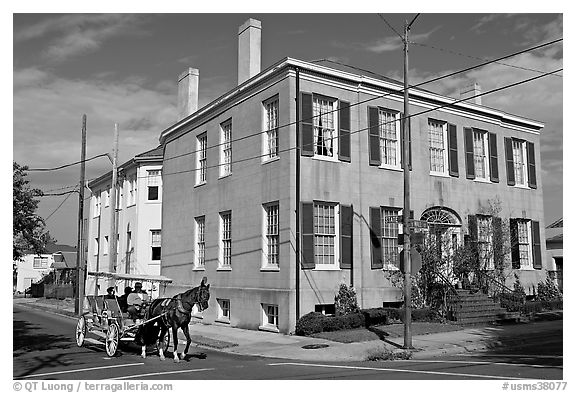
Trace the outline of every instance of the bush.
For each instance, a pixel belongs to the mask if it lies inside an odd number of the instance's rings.
[[[322,313],[316,312],[312,312],[302,316],[297,322],[295,331],[296,335],[304,336],[308,336],[315,333],[319,333],[323,331],[323,321],[326,317]]]
[[[551,301],[555,300],[562,299],[562,294],[554,282],[550,277],[547,277],[545,282],[539,282],[537,289],[537,299],[541,301]]]
[[[382,308],[371,308],[367,309],[360,310],[364,316],[365,320],[365,326],[367,327],[371,326],[376,325],[388,324],[389,321],[388,312]]]
[[[534,301],[529,301],[524,304],[521,308],[521,310],[522,314],[527,315],[540,312],[544,309],[543,308],[542,302]]]
[[[336,331],[341,330],[352,329],[362,327],[365,325],[365,319],[362,313],[354,313],[350,314],[338,316],[325,317],[322,321],[322,325],[323,331]]]
[[[386,307],[381,309],[387,314],[387,323],[392,323],[395,321],[402,321],[403,319],[403,309],[399,308]]]
[[[501,307],[505,308],[509,312],[522,311],[525,303],[525,298],[520,295],[521,294],[510,292],[512,293],[502,293],[497,296],[499,299]]]
[[[357,302],[356,293],[353,287],[348,288],[347,285],[342,283],[339,288],[339,292],[335,295],[335,310],[337,316],[341,315],[345,315],[351,313],[359,313],[359,307]]]
[[[413,321],[424,322],[436,322],[440,321],[439,314],[438,316],[437,312],[430,308],[423,308],[419,309],[416,309],[412,310],[412,319]]]

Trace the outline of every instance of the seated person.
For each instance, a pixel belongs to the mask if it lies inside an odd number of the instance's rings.
[[[122,296],[118,297],[118,301],[120,308],[123,313],[126,313],[128,308],[127,299],[128,295],[132,292],[132,288],[130,286],[126,286],[124,290],[124,294]]]
[[[111,287],[107,288],[107,294],[105,295],[105,299],[114,299],[116,298],[115,293],[115,289],[114,287]]]
[[[134,291],[129,294],[127,298],[127,303],[128,307],[127,310],[131,318],[135,321],[143,316],[141,313],[144,307],[148,301],[148,296],[146,292],[142,290],[142,284],[139,282],[135,283]]]

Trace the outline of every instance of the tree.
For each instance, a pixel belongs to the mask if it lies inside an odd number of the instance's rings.
[[[28,166],[21,166],[17,163],[13,161],[13,261],[20,261],[26,251],[30,250],[39,254],[44,252],[46,244],[53,241],[49,233],[46,229],[44,220],[36,212],[39,201],[37,198],[43,195],[42,190],[29,187],[29,181],[26,179]]]

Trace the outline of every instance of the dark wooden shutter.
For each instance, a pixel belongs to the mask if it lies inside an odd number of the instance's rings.
[[[528,186],[535,189],[537,187],[536,182],[536,174],[535,155],[534,144],[530,142],[526,142],[527,148],[528,171]]]
[[[517,219],[512,218],[510,221],[510,235],[511,253],[512,269],[520,269],[520,254],[518,236],[518,228]]]
[[[472,254],[472,258],[474,259],[474,262],[479,263],[478,244],[478,238],[477,219],[477,215],[468,215],[468,225],[469,243]]]
[[[371,252],[371,269],[382,269],[383,267],[382,247],[381,242],[381,211],[380,207],[370,207],[370,230]]]
[[[502,253],[503,247],[502,221],[500,217],[492,217],[492,241],[494,264],[496,269],[502,267],[503,255]]]
[[[338,153],[340,161],[351,162],[350,147],[350,103],[348,102],[340,101],[339,104],[339,133],[338,137],[339,145]]]
[[[314,225],[313,208],[314,206],[312,202],[302,202],[301,205],[302,238],[302,247],[301,254],[302,252],[301,263],[302,269],[311,269],[315,268],[314,253]]]
[[[475,177],[474,159],[473,142],[473,137],[472,128],[464,128],[465,148],[466,177],[468,179],[474,179]]]
[[[450,176],[457,177],[459,176],[458,163],[458,158],[457,135],[457,129],[456,125],[452,124],[448,124],[448,158],[449,172]]]
[[[352,206],[342,205],[340,207],[340,269],[352,269],[353,251],[353,210]]]
[[[301,156],[314,156],[314,147],[313,138],[314,134],[313,127],[313,113],[312,94],[308,93],[301,93],[301,125],[300,123],[301,130]]]
[[[493,182],[499,182],[498,160],[497,145],[497,137],[495,133],[488,133],[489,159],[490,180]]]
[[[540,240],[540,229],[538,221],[531,221],[532,236],[532,240],[533,262],[533,267],[536,269],[542,269],[541,243]]]
[[[512,142],[511,138],[504,138],[505,150],[505,155],[507,175],[507,184],[512,186],[515,185],[515,181],[514,166],[513,157]]]
[[[369,165],[379,166],[381,163],[380,147],[379,124],[378,107],[368,107],[368,114],[369,134],[368,138],[369,144]]]

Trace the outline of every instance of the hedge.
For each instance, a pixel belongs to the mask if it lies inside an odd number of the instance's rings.
[[[327,316],[317,312],[311,312],[301,317],[296,324],[296,335],[307,336],[325,331],[334,331],[357,328],[365,326],[365,318],[363,314],[359,313],[354,313],[338,316]]]

